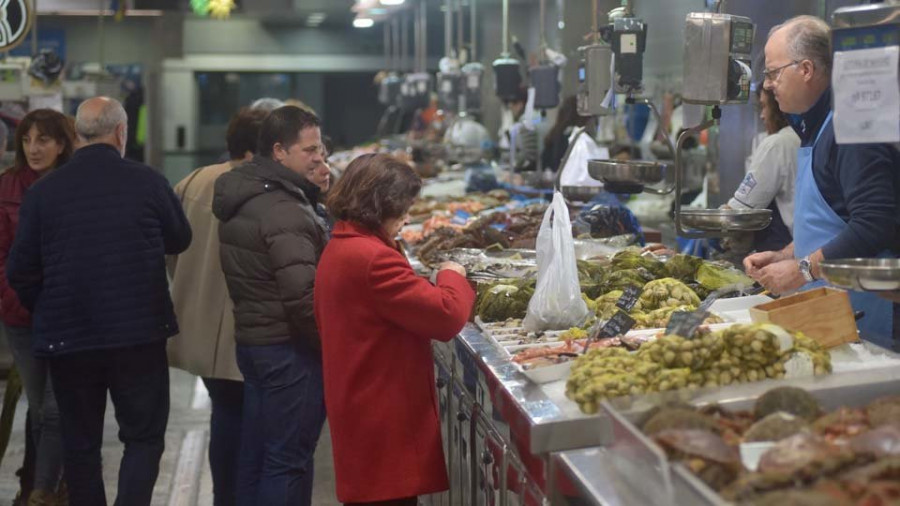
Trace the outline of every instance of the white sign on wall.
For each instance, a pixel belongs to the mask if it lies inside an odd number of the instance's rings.
[[[898,81],[898,56],[900,56],[900,47],[896,46],[836,52],[834,58],[833,82],[834,98],[834,126],[836,141],[840,144],[867,143],[891,143],[900,142],[900,81]]]

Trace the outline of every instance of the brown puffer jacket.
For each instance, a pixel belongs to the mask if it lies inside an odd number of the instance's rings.
[[[316,267],[327,240],[325,225],[315,212],[311,202],[315,202],[319,191],[315,185],[272,159],[256,156],[250,161],[219,177],[216,181],[212,212],[219,219],[220,255],[222,267],[234,307],[236,343],[246,345],[264,345],[295,341],[301,342],[315,349],[321,349],[313,311],[313,292]]]

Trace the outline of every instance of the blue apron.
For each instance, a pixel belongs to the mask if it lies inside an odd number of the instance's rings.
[[[813,151],[823,131],[833,118],[830,111],[817,136],[813,146],[799,148],[797,170],[794,216],[794,253],[796,258],[803,258],[820,249],[841,232],[848,224],[830,207],[818,189],[812,170]],[[855,311],[865,311],[865,316],[857,323],[862,337],[888,348],[892,348],[893,316],[893,307],[891,302],[869,292],[853,292],[849,292],[852,305]],[[807,290],[826,285],[825,281],[818,280],[805,285],[801,290]],[[879,256],[890,256],[886,253]]]

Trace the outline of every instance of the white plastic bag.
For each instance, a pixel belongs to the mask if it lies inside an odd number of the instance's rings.
[[[560,330],[582,325],[589,315],[589,311],[581,295],[569,212],[561,193],[556,192],[550,206],[545,213],[537,239],[536,249],[538,272],[536,290],[530,301],[523,325],[528,331],[551,330]]]
[[[591,177],[588,172],[588,161],[594,159],[609,159],[608,149],[598,145],[590,135],[584,132],[583,127],[574,131],[570,137],[570,143],[573,143],[564,167],[561,167],[560,186],[583,186],[602,187],[603,183]]]

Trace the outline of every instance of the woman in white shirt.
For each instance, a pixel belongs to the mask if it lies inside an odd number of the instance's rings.
[[[734,209],[771,209],[773,213],[773,220],[769,227],[755,234],[753,248],[758,251],[779,250],[792,241],[794,192],[794,186],[797,168],[797,155],[801,142],[794,130],[789,124],[786,116],[780,109],[771,91],[765,90],[759,89],[760,117],[768,134],[758,145],[750,156],[747,174],[732,198],[728,202],[727,207]]]

